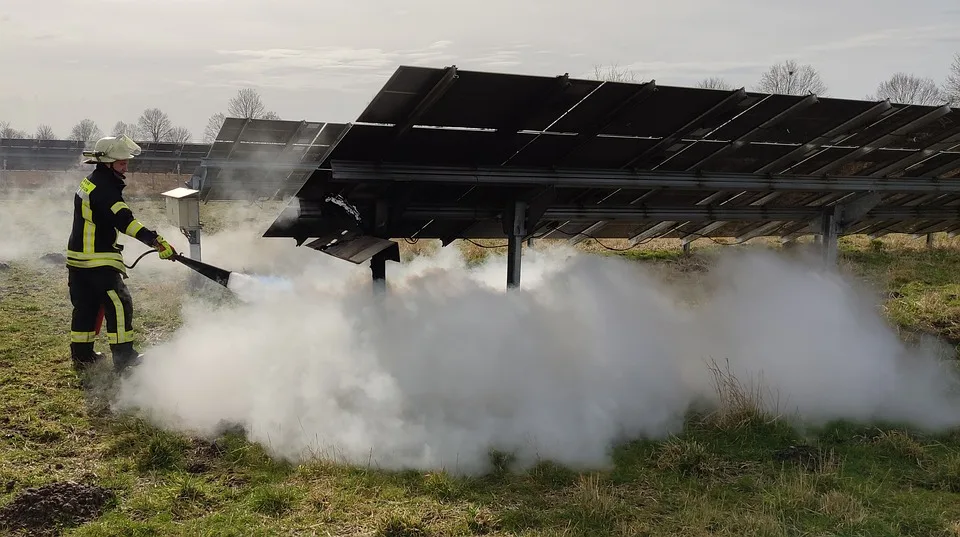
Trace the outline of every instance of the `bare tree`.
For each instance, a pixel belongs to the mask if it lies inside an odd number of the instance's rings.
[[[0,121],[0,138],[17,139],[25,139],[30,137],[26,132],[12,127],[10,123],[6,121]]]
[[[228,103],[227,110],[229,117],[259,119],[280,119],[275,113],[266,110],[259,94],[254,88],[242,88],[238,92]]]
[[[729,83],[721,77],[709,77],[702,80],[697,83],[697,87],[707,89],[730,90],[734,89],[733,85]]]
[[[76,141],[89,142],[94,141],[102,137],[102,132],[95,122],[90,119],[84,119],[72,128],[69,139]]]
[[[620,68],[616,63],[608,66],[595,65],[593,78],[597,80],[616,82],[639,82],[641,78],[638,73],[632,70]]]
[[[943,92],[947,100],[954,106],[960,106],[960,53],[957,53],[951,66],[950,70],[943,87]]]
[[[203,139],[205,143],[213,143],[216,139],[217,136],[220,131],[225,120],[225,114],[221,113],[216,113],[209,118],[207,126],[205,127]]]
[[[932,78],[922,78],[909,74],[898,72],[891,76],[891,78],[879,84],[876,91],[876,95],[869,98],[873,100],[879,100],[888,99],[892,102],[906,104],[929,105],[941,104],[947,100]]]
[[[258,91],[249,87],[238,90],[237,94],[228,101],[226,114],[219,112],[210,117],[204,130],[203,139],[204,143],[210,143],[214,142],[227,117],[256,119],[281,120],[280,116],[274,112],[266,110]]]
[[[138,120],[137,128],[142,137],[147,141],[156,142],[166,141],[173,127],[173,125],[166,113],[157,108],[151,108],[145,110]]]
[[[35,139],[40,140],[53,140],[57,138],[51,126],[44,124],[38,125],[35,135]]]
[[[794,60],[789,60],[772,66],[763,74],[757,86],[757,90],[765,93],[789,95],[806,95],[812,93],[818,95],[826,95],[827,87],[816,70],[809,64],[800,65]]]
[[[167,141],[174,143],[181,144],[189,143],[191,139],[192,135],[190,131],[185,127],[179,126],[173,128],[170,132],[167,137]]]
[[[136,124],[123,122],[124,121],[118,121],[114,126],[111,132],[112,136],[126,135],[131,138],[138,139],[140,135]]]

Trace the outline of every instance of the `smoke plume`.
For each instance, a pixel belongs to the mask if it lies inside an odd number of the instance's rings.
[[[84,173],[78,170],[76,174],[51,174],[43,179],[40,188],[16,186],[12,179],[6,181],[6,176],[13,173],[5,171],[5,180],[0,185],[0,252],[0,262],[36,262],[41,256],[51,253],[63,253],[70,232],[73,205],[72,198]]]
[[[279,284],[240,275],[231,284],[245,302],[222,308],[191,302],[185,310],[184,325],[169,341],[147,351],[148,360],[120,387],[117,408],[140,411],[167,428],[211,436],[229,424],[238,424],[275,456],[295,460],[318,456],[346,462],[393,468],[445,469],[462,474],[485,471],[490,449],[514,453],[521,465],[545,459],[581,468],[606,466],[612,444],[631,438],[661,438],[682,428],[685,414],[693,407],[718,403],[709,362],[729,363],[731,373],[744,381],[762,381],[766,409],[816,423],[839,418],[904,420],[930,429],[957,425],[960,407],[951,392],[958,378],[941,361],[937,348],[907,348],[878,313],[875,297],[836,273],[823,270],[810,261],[764,251],[730,252],[697,283],[701,290],[694,305],[688,302],[689,288],[671,284],[638,263],[558,249],[525,250],[521,290],[504,291],[505,261],[501,255],[472,267],[451,247],[402,265],[388,264],[388,294],[376,296],[371,290],[369,269],[306,250],[310,257],[291,259],[303,250],[282,243],[288,257]],[[250,246],[236,234],[236,242],[211,240],[232,253]]]
[[[0,188],[0,262],[37,266],[43,264],[42,258],[50,253],[64,255],[72,224],[74,196],[80,181],[93,166],[85,165],[66,172],[6,172]],[[275,218],[282,204],[273,204],[263,207],[252,204],[212,202],[201,206],[201,221],[208,225],[208,214],[217,213],[224,220],[223,230],[212,235],[205,232],[201,235],[203,259],[238,270],[265,274],[284,275],[316,260],[316,252],[292,247],[292,240],[256,240]],[[190,245],[180,230],[169,223],[165,211],[165,201],[161,199],[140,199],[125,191],[125,197],[135,216],[148,227],[160,233],[176,250],[189,254]],[[184,267],[147,256],[129,272],[131,284],[141,281],[181,284],[191,275]],[[129,266],[142,254],[153,250],[131,237],[118,233],[118,244],[122,245],[125,261]],[[137,181],[145,180],[131,173],[127,180],[128,187],[137,187]]]
[[[767,411],[816,423],[837,419],[902,421],[933,429],[958,425],[957,376],[941,359],[939,346],[906,347],[877,311],[880,299],[856,283],[809,260],[765,251],[725,252],[707,274],[670,283],[649,267],[622,259],[590,255],[563,248],[526,249],[520,290],[505,291],[505,258],[496,254],[481,264],[468,263],[456,248],[444,248],[400,265],[388,263],[388,293],[372,293],[369,267],[341,261],[284,240],[259,238],[278,210],[233,204],[220,231],[202,235],[202,260],[236,272],[229,285],[242,301],[215,305],[195,296],[184,296],[184,324],[167,342],[146,350],[148,361],[119,386],[116,408],[142,412],[161,426],[194,434],[215,435],[226,425],[238,424],[275,456],[295,460],[317,456],[390,468],[438,468],[469,473],[485,471],[490,449],[513,452],[522,465],[544,458],[583,469],[609,465],[609,447],[622,439],[661,438],[682,428],[689,409],[719,404],[712,365],[718,363],[743,383],[758,382]],[[0,224],[0,261],[28,262],[65,249],[77,179],[72,175],[32,191],[4,190]],[[167,283],[171,293],[186,291],[180,284],[193,274],[183,265],[147,258],[131,271],[129,285]],[[161,203],[130,200],[137,218],[162,233],[179,251],[190,251],[185,237],[165,221]],[[122,235],[127,264],[150,248]]]

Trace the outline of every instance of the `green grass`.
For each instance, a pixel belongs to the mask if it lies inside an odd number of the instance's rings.
[[[919,333],[935,334],[956,345],[960,342],[960,279],[957,275],[957,269],[960,265],[960,249],[940,248],[909,251],[909,256],[885,243],[873,243],[865,248],[850,248],[844,250],[844,257],[856,273],[873,281],[888,293],[888,300],[885,307],[889,317],[899,327]]]
[[[683,433],[660,442],[638,441],[615,447],[612,469],[582,473],[544,461],[524,473],[511,472],[507,454],[490,454],[495,469],[488,475],[463,479],[443,472],[391,472],[319,462],[297,465],[272,460],[261,447],[230,431],[211,443],[159,430],[138,419],[106,415],[84,394],[68,364],[69,308],[64,271],[58,266],[43,268],[15,264],[0,276],[0,507],[26,488],[60,480],[92,482],[115,491],[117,499],[99,519],[64,532],[81,536],[162,535],[343,535],[397,537],[454,535],[777,536],[799,535],[888,536],[960,536],[960,432],[926,436],[896,424],[835,423],[803,433],[751,409],[749,398],[734,401],[723,415],[690,416]],[[906,331],[960,337],[960,251],[947,248],[930,250],[886,242],[882,248],[867,242],[843,240],[841,258],[846,267],[889,293],[885,306],[892,323]],[[181,290],[133,277],[129,283],[137,306],[135,329],[147,339],[162,339],[179,325],[178,304],[169,300]],[[682,270],[708,263],[712,250],[697,247],[689,257],[664,248],[621,256]]]

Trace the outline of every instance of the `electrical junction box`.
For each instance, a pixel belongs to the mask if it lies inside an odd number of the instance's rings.
[[[200,229],[200,216],[198,190],[181,187],[162,193],[166,200],[166,206],[167,216],[171,224],[183,230],[196,230]]]

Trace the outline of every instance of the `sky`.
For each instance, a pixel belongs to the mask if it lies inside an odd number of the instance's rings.
[[[590,77],[596,65],[616,65],[663,85],[692,85],[706,77],[721,76],[737,87],[753,88],[763,72],[775,63],[791,58],[816,67],[828,87],[826,96],[863,99],[894,72],[902,71],[942,82],[960,45],[960,3],[956,0],[828,0],[797,2],[762,0],[675,0],[666,3],[631,0],[486,0],[479,2],[429,0],[324,2],[313,0],[0,0],[0,120],[33,134],[38,124],[51,125],[58,137],[67,137],[72,126],[86,117],[94,120],[106,132],[119,120],[133,123],[145,108],[157,107],[167,112],[174,124],[189,128],[199,142],[210,115],[226,110],[227,101],[243,86],[258,88],[266,107],[287,120],[354,121],[399,65],[442,67],[454,64],[462,70]]]

